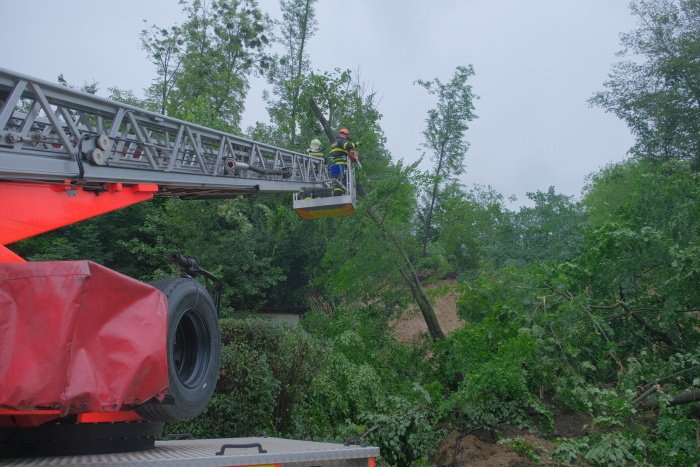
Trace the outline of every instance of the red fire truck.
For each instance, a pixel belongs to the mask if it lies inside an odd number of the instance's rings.
[[[164,422],[193,419],[203,411],[215,388],[220,366],[219,297],[222,285],[194,258],[174,252],[172,259],[180,266],[180,277],[147,284],[90,261],[27,262],[6,247],[14,242],[159,196],[174,196],[186,199],[222,198],[259,193],[292,193],[293,207],[304,220],[351,214],[356,206],[353,166],[349,165],[342,180],[329,177],[323,160],[189,123],[0,68],[0,311],[0,457],[43,451],[90,452],[152,448]],[[342,184],[342,196],[329,196],[338,183]],[[209,289],[195,279],[200,276],[211,280]],[[280,462],[262,459],[261,464]]]

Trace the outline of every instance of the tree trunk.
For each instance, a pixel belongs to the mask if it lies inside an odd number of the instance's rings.
[[[326,119],[318,105],[311,96],[308,101],[314,113],[321,124],[325,132],[328,139],[331,144],[335,142],[335,135],[331,126],[328,120]]]
[[[424,236],[425,234],[422,247],[422,257],[426,256],[427,245],[429,242],[432,231],[432,221],[434,208],[437,197],[437,194],[439,182],[439,178],[442,166],[444,154],[444,148],[445,144],[442,144],[440,151],[438,166],[437,166],[435,174],[435,179],[431,197],[431,200],[426,222]]]
[[[428,328],[429,333],[434,340],[440,340],[445,338],[438,321],[431,303],[423,291],[420,281],[410,260],[404,251],[399,241],[384,224],[378,214],[372,207],[368,207],[367,214],[381,230],[387,240],[399,253],[404,264],[400,268],[401,275],[411,291],[413,297],[420,310]]]
[[[700,401],[700,389],[694,389],[696,390],[691,390],[680,393],[673,397],[669,402],[669,406],[673,406],[685,404]],[[658,408],[659,404],[658,398],[654,397],[652,398],[648,398],[640,402],[638,405],[639,406],[646,409],[651,409]]]
[[[432,191],[430,204],[425,227],[425,237],[423,241],[422,256],[426,257],[427,244],[429,243],[432,232],[432,222],[436,200],[437,200],[440,177],[445,156],[445,151],[449,136],[447,132],[447,128],[445,128],[443,137],[441,138],[438,155],[438,163],[435,172],[435,179]],[[446,125],[449,125],[451,118],[452,106],[448,105],[445,118]]]
[[[298,99],[300,91],[303,60],[304,51],[307,32],[307,25],[310,7],[310,0],[307,0],[305,6],[305,10],[300,33],[301,37],[299,52],[297,58],[297,68],[294,78],[293,76],[294,88],[292,94],[291,125],[289,141],[293,147],[295,143]]]
[[[445,338],[431,304],[424,292],[410,259],[402,247],[400,242],[384,224],[381,219],[378,213],[370,206],[367,210],[367,214],[382,232],[389,244],[393,246],[400,255],[403,264],[400,268],[401,275],[411,291],[413,297],[422,314],[428,328],[429,333],[434,340],[440,340]],[[330,142],[334,143],[334,133],[328,121],[313,98],[309,98],[309,103],[315,115],[323,127]]]

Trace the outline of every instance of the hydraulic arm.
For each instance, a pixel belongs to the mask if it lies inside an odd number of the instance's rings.
[[[226,197],[257,192],[282,192],[291,193],[322,188],[330,183],[323,160],[189,123],[5,70],[0,68],[0,192],[4,202],[0,214],[0,261],[21,261],[3,245],[159,195],[171,195],[189,199]]]

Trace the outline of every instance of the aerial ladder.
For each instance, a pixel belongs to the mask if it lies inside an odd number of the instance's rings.
[[[107,449],[115,449],[114,440],[136,439],[122,449],[150,446],[163,422],[190,419],[202,413],[214,390],[220,366],[220,335],[218,325],[220,283],[206,289],[195,277],[215,278],[193,258],[175,252],[172,259],[179,265],[182,277],[146,284],[89,261],[27,262],[6,247],[11,243],[156,197],[172,196],[184,199],[214,199],[261,193],[291,193],[294,210],[305,220],[353,214],[356,204],[353,165],[349,164],[342,180],[330,178],[324,160],[190,123],[0,68],[0,452],[33,440],[33,432],[44,442],[66,443],[66,432],[88,429],[92,447],[107,442]],[[339,183],[342,188],[342,196],[330,196]]]

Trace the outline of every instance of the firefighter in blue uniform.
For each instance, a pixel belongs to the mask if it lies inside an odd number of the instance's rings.
[[[335,186],[333,190],[333,196],[339,196],[345,193],[344,185],[345,187],[348,158],[348,153],[355,149],[355,144],[349,141],[350,135],[348,129],[342,128],[338,133],[336,140],[330,147],[329,156],[333,165],[329,166],[330,175],[335,178],[339,182],[340,186]]]

